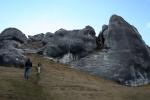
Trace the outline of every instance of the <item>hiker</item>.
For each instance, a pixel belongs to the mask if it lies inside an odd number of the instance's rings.
[[[29,58],[28,58],[25,63],[25,64],[24,68],[25,66],[24,77],[27,81],[28,80],[30,73],[32,65],[32,63]]]
[[[42,64],[40,63],[39,62],[36,68],[37,72],[37,75],[40,75],[41,71]]]

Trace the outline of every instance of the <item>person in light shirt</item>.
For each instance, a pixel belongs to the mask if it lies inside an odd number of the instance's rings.
[[[40,63],[39,62],[36,68],[37,72],[37,75],[40,75],[41,71],[42,64]]]

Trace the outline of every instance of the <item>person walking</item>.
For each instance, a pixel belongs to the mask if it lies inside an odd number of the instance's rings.
[[[40,75],[41,71],[42,64],[40,63],[39,62],[36,68],[37,72],[37,75]]]
[[[30,73],[32,65],[32,63],[29,58],[28,58],[25,63],[24,68],[25,66],[24,77],[27,81],[29,78]]]

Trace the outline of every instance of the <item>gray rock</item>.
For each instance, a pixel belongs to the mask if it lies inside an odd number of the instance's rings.
[[[23,53],[37,53],[39,50],[39,48],[42,48],[44,44],[43,43],[44,35],[46,34],[41,33],[36,35],[30,36],[28,36],[27,42],[21,45],[21,49],[25,52]]]
[[[21,43],[26,42],[26,38],[24,34],[20,31],[18,29],[12,28],[7,28],[9,29],[5,29],[0,36],[0,42],[1,40],[0,45],[0,65],[7,66],[13,66],[20,67],[24,65],[25,57],[23,55],[23,51],[21,49],[17,49],[21,46]]]
[[[28,40],[29,42],[42,41],[44,37],[44,35],[45,34],[41,33],[33,36],[28,36]]]
[[[50,42],[54,41],[54,37],[53,39],[54,35],[54,34],[50,32],[47,32],[44,36],[43,40],[41,41],[45,44],[46,44]]]
[[[26,34],[24,34],[19,30],[15,28],[9,28],[5,29],[5,30],[1,32],[0,37],[1,40],[3,38],[5,41],[6,39],[10,40],[10,39],[21,42],[22,43],[26,42],[27,41],[27,37],[24,35]]]
[[[12,66],[19,67],[23,67],[25,60],[25,58],[20,51],[14,48],[8,48],[6,49],[0,49],[0,65],[5,66]]]
[[[21,44],[20,43],[13,40],[1,40],[0,45],[0,49],[14,48],[18,48]]]
[[[106,30],[108,29],[108,25],[105,25],[105,23],[102,27],[102,33]]]
[[[0,65],[11,66],[20,67],[24,65],[25,58],[22,53],[23,53],[23,51],[19,49],[17,49],[20,44],[20,43],[13,40],[3,40],[2,42],[1,40],[0,47]]]
[[[138,86],[150,83],[150,54],[149,50],[147,46],[143,40],[137,29],[125,21],[122,17],[115,15],[113,15],[110,19],[108,27],[105,31],[101,31],[101,36],[100,41],[104,41],[104,45],[103,49],[87,56],[79,60],[80,61],[72,62],[71,65],[75,68],[90,72],[92,74],[98,75],[118,82],[125,85],[132,86]],[[102,38],[105,40],[101,40]]]
[[[55,32],[55,34],[49,33],[46,34],[43,41],[45,41],[46,45],[41,49],[40,48],[39,53],[47,55],[51,57],[60,57],[60,58],[64,56],[65,54],[72,53],[74,55],[78,55],[79,57],[80,58],[88,54],[93,51],[96,47],[96,41],[95,32],[93,28],[89,26],[86,26],[84,29],[80,30],[70,30],[70,31],[63,29],[61,29]]]
[[[150,47],[148,46],[147,46],[149,49],[150,51]]]

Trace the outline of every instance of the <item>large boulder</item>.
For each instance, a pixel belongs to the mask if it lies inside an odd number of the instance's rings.
[[[147,46],[149,49],[150,51],[150,47],[148,46]]]
[[[76,68],[88,71],[93,74],[95,74],[104,77],[108,79],[114,80],[122,84],[130,86],[138,86],[150,83],[150,53],[148,47],[143,40],[141,36],[135,27],[131,25],[127,22],[121,17],[116,15],[114,15],[110,17],[109,25],[104,28],[105,29],[100,32],[99,39],[101,41],[103,41],[103,49],[87,56],[75,62],[72,62],[72,65]]]
[[[101,30],[96,40],[97,42],[97,48],[100,49],[104,47],[104,36],[103,35],[104,31],[108,29],[108,25],[103,25],[102,28],[102,32]]]
[[[5,30],[1,32],[0,36],[4,39],[9,39],[10,41],[10,39],[18,41],[22,43],[26,42],[27,38],[25,35],[26,34],[24,34],[19,30],[15,28],[9,28],[5,29]]]
[[[93,51],[96,47],[96,41],[95,32],[93,28],[89,26],[86,26],[84,29],[80,30],[68,30],[70,31],[63,29],[61,29],[55,32],[55,34],[49,33],[46,34],[43,41],[47,44],[41,49],[40,49],[39,53],[41,53],[47,55],[51,57],[58,57],[60,58],[64,56],[65,54],[70,53],[74,55],[76,55],[80,57],[83,57]]]
[[[5,66],[12,66],[19,67],[23,67],[23,66],[25,62],[25,58],[22,53],[22,52],[17,49],[13,48],[10,48],[6,49],[0,49],[0,65]]]
[[[0,65],[7,66],[14,66],[16,67],[23,66],[25,61],[25,57],[23,55],[23,51],[20,49],[18,48],[22,45],[20,44],[26,42],[26,37],[22,32],[17,29],[13,28],[8,28],[10,29],[5,29],[0,35],[0,42],[1,40],[0,45]]]
[[[54,37],[53,39],[54,35],[54,34],[50,32],[47,32],[44,36],[42,41],[45,45],[46,44],[53,41]]]
[[[17,42],[13,40],[3,40],[2,42],[1,40],[0,47],[0,65],[7,66],[11,66],[20,67],[24,65],[25,59],[24,54],[23,56],[23,51],[19,49],[16,48],[18,48],[20,44]]]
[[[32,36],[29,35],[28,37],[28,41],[31,42],[42,41],[44,37],[44,35],[45,34],[42,33]]]

